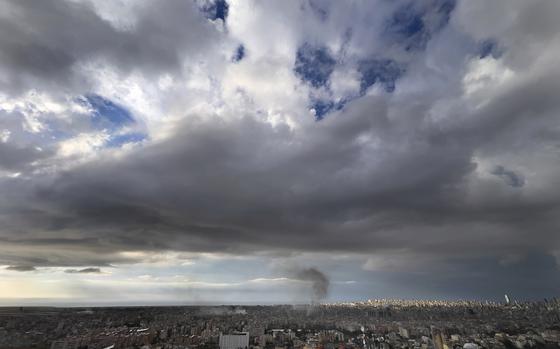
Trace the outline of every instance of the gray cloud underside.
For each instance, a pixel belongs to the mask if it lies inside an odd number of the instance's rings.
[[[504,155],[523,160],[547,148],[557,153],[560,142],[558,127],[560,71],[538,68],[538,52],[528,52],[527,47],[558,43],[558,23],[549,17],[539,20],[541,27],[521,19],[510,26],[510,54],[503,57],[512,67],[527,66],[526,73],[490,97],[488,102],[474,109],[460,100],[460,66],[456,78],[407,98],[363,96],[324,120],[293,129],[282,123],[274,126],[249,112],[229,119],[211,115],[186,115],[168,139],[132,150],[126,157],[116,159],[110,155],[62,172],[34,177],[0,179],[2,198],[0,202],[0,264],[51,266],[101,266],[128,261],[118,252],[141,250],[172,250],[239,253],[300,251],[369,253],[397,250],[416,255],[472,258],[536,253],[549,254],[560,248],[558,235],[560,194],[557,179],[511,186],[515,170],[504,167],[495,180],[472,185],[480,156],[491,158]],[[194,39],[197,33],[185,33],[180,27],[184,17],[164,17],[177,12],[172,2],[164,2],[163,21],[141,16],[133,32],[119,32],[82,5],[64,6],[46,1],[26,8],[23,1],[12,4],[22,21],[0,20],[1,69],[10,73],[3,88],[15,92],[35,86],[82,84],[71,67],[93,54],[105,58],[124,71],[135,69],[150,72],[179,71],[177,57],[185,52],[195,52],[218,38],[207,37],[204,43]],[[23,168],[39,156],[34,150],[0,144],[3,169]],[[431,115],[432,107],[442,100],[459,101],[448,112],[453,116],[437,122]],[[558,162],[538,163],[534,170],[559,177]],[[552,13],[556,5],[542,1],[534,5],[537,12],[550,5]],[[196,23],[190,6],[180,9]],[[60,36],[66,26],[79,31]],[[34,31],[22,28],[32,22]],[[193,27],[207,29],[207,22]],[[40,15],[46,10],[50,18]],[[528,191],[533,184],[538,190]]]
[[[194,2],[188,1],[167,1],[161,4],[143,4],[128,15],[137,18],[132,28],[120,28],[106,19],[100,17],[87,2],[76,2],[53,0],[49,0],[38,3],[24,1],[8,1],[4,6],[5,12],[0,18],[0,59],[2,63],[0,70],[6,75],[0,81],[0,89],[14,93],[27,90],[31,86],[35,88],[56,89],[75,92],[87,91],[88,77],[78,73],[77,65],[91,63],[98,59],[126,73],[137,70],[149,75],[167,71],[180,74],[180,61],[186,57],[195,57],[205,52],[205,48],[218,40],[218,35],[208,22],[199,14]]]
[[[37,269],[33,266],[25,265],[12,265],[5,268],[7,270],[21,272],[34,271]]]
[[[90,268],[76,269],[67,269],[66,268],[65,273],[74,274],[97,274],[101,273],[101,269],[100,268],[96,268],[88,267]]]
[[[114,160],[110,158],[90,163],[47,179],[36,179],[32,185],[25,179],[12,179],[3,184],[13,200],[2,202],[4,242],[15,246],[39,246],[63,249],[69,247],[109,253],[121,250],[153,250],[180,249],[192,251],[225,251],[241,253],[257,249],[270,249],[367,252],[387,248],[408,248],[429,251],[434,249],[446,253],[456,253],[470,247],[481,252],[551,247],[559,221],[555,217],[558,207],[557,196],[552,194],[536,203],[527,202],[522,196],[512,199],[481,198],[474,206],[465,200],[465,178],[477,167],[471,160],[477,144],[496,141],[496,133],[487,132],[498,107],[491,103],[486,109],[491,111],[478,126],[451,130],[443,134],[428,121],[420,120],[402,125],[390,121],[386,113],[390,107],[383,101],[366,98],[348,109],[347,114],[314,125],[304,132],[293,131],[283,125],[273,127],[250,115],[237,121],[187,121],[174,137],[161,143],[147,146],[123,159]],[[355,141],[361,134],[381,139],[381,149],[371,150]],[[501,133],[515,130],[515,125],[508,124],[495,130]],[[372,112],[366,114],[361,108],[366,107]]]

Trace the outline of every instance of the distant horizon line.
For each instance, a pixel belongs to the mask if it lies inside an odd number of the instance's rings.
[[[19,299],[13,302],[0,298],[0,308],[13,308],[24,307],[47,308],[101,308],[134,307],[224,307],[247,306],[302,306],[325,305],[348,305],[352,303],[361,304],[374,303],[384,303],[389,304],[403,302],[403,303],[420,302],[449,303],[449,304],[466,302],[473,303],[505,304],[508,302],[488,299],[453,299],[401,298],[384,298],[360,300],[328,302],[306,302],[298,303],[276,302],[191,302],[139,302],[135,301],[125,302],[95,302],[79,301],[75,302],[55,301],[51,299]],[[546,297],[538,299],[513,299],[509,303],[539,303],[558,299],[558,297]]]

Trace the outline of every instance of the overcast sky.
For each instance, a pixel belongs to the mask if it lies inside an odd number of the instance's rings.
[[[376,298],[502,299],[505,292],[515,299],[537,299],[560,294],[560,0],[409,0],[319,1],[186,0],[182,1],[4,0],[0,2],[0,304],[263,303],[354,300]]]

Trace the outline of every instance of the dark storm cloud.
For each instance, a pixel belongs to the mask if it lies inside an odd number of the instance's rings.
[[[122,249],[172,249],[242,252],[253,246],[269,248],[368,250],[373,246],[393,245],[390,239],[375,236],[373,227],[347,225],[346,221],[376,216],[391,216],[401,211],[418,210],[434,213],[444,205],[441,186],[455,182],[471,169],[469,153],[462,149],[456,151],[431,148],[429,144],[420,142],[413,150],[404,152],[387,149],[385,158],[379,160],[387,165],[383,169],[363,167],[362,161],[367,154],[352,140],[359,135],[371,132],[371,119],[367,114],[341,118],[317,126],[304,135],[295,133],[284,126],[275,127],[249,117],[236,121],[189,122],[172,138],[165,142],[151,146],[120,160],[103,160],[63,173],[52,181],[44,180],[36,183],[31,194],[33,211],[27,202],[17,203],[27,208],[20,217],[14,207],[5,226],[26,230],[28,234],[41,229],[43,235],[57,235],[64,231],[73,232],[73,236],[88,239],[87,246],[113,252]],[[27,192],[25,180],[11,180],[11,190]],[[422,163],[437,162],[437,166],[416,170]],[[343,240],[339,235],[343,230],[347,235]]]
[[[0,170],[16,171],[21,170],[30,163],[45,157],[49,152],[43,152],[31,146],[19,146],[8,142],[4,143],[0,142]]]
[[[538,253],[530,253],[511,265],[503,265],[493,257],[489,256],[471,259],[454,259],[446,260],[444,270],[433,268],[419,272],[415,271],[382,272],[363,276],[367,280],[366,285],[385,283],[392,285],[397,293],[395,297],[410,297],[406,290],[411,285],[415,285],[414,292],[417,298],[468,299],[474,299],[503,301],[504,294],[508,294],[512,298],[517,300],[536,299],[553,296],[560,292],[560,275],[556,261],[552,256]]]
[[[10,113],[4,112],[0,107],[0,171],[17,172],[23,172],[33,168],[33,163],[46,159],[54,155],[54,148],[44,145],[40,146],[32,140],[32,136],[25,135],[26,132],[24,128],[25,118],[22,114],[14,112]],[[8,131],[4,139],[1,134],[6,131]]]
[[[74,274],[97,274],[101,273],[101,269],[99,268],[95,268],[89,267],[91,268],[75,269],[67,269],[64,271],[65,273]]]
[[[6,270],[22,272],[33,271],[37,270],[36,269],[34,266],[24,265],[12,265],[5,268]]]
[[[445,147],[421,139],[411,140],[411,144],[402,150],[384,149],[384,157],[379,159],[383,166],[368,167],[363,161],[368,157],[368,152],[353,141],[359,135],[380,132],[372,126],[377,124],[360,107],[377,107],[376,118],[383,118],[383,105],[379,106],[380,101],[365,99],[349,108],[350,115],[323,122],[304,135],[295,133],[284,126],[276,127],[249,117],[237,121],[217,122],[189,122],[168,141],[144,148],[124,159],[98,161],[64,173],[53,180],[36,183],[30,198],[41,208],[28,212],[19,219],[12,213],[4,226],[25,230],[28,234],[57,235],[63,232],[72,232],[78,247],[113,253],[119,250],[147,250],[184,249],[194,251],[227,251],[239,253],[257,248],[278,249],[362,251],[399,247],[403,242],[420,249],[436,247],[450,251],[462,249],[461,244],[476,245],[479,241],[476,235],[460,237],[441,246],[440,235],[448,233],[430,229],[431,225],[452,224],[456,233],[469,230],[469,221],[507,226],[517,222],[517,215],[509,216],[520,203],[503,203],[498,211],[474,210],[460,207],[462,179],[473,170],[471,149],[443,139]],[[389,145],[395,144],[391,138],[406,130],[387,123],[379,136]],[[31,240],[28,244],[38,243],[55,248],[63,241]],[[27,192],[24,181],[12,180],[11,188]],[[504,243],[500,239],[486,239],[488,249]],[[508,241],[515,246],[523,234],[512,233]],[[526,219],[540,213],[527,210]],[[414,230],[422,232],[422,239],[417,239]],[[401,230],[397,235],[383,233]],[[30,202],[19,203],[28,208]]]
[[[26,231],[34,239],[36,234],[57,236],[65,232],[72,232],[72,236],[84,240],[83,247],[111,254],[120,250],[154,250],[181,249],[193,251],[225,251],[243,253],[255,249],[288,249],[324,251],[332,250],[361,252],[396,247],[405,242],[421,249],[439,242],[442,232],[429,230],[430,225],[465,223],[471,220],[509,225],[510,219],[506,213],[471,212],[449,205],[450,199],[460,204],[462,179],[473,170],[471,149],[450,143],[444,148],[422,139],[410,140],[411,144],[400,150],[393,148],[393,137],[407,130],[388,123],[382,130],[373,126],[379,124],[360,108],[377,108],[376,118],[383,118],[383,101],[366,98],[348,107],[349,115],[322,122],[300,134],[282,125],[276,127],[248,116],[235,121],[188,121],[170,140],[146,147],[118,161],[109,158],[91,163],[36,183],[31,193],[23,180],[11,179],[11,189],[27,192],[37,209],[17,218],[18,209],[3,218],[4,226]],[[383,166],[367,166],[368,151],[354,141],[358,136],[372,133],[384,139],[387,145],[377,160]],[[418,240],[408,232],[411,226],[423,231],[423,238]],[[477,236],[464,238],[464,243],[477,244]],[[60,243],[41,240],[35,242],[56,247]],[[16,204],[29,208],[31,202],[21,202]],[[401,234],[393,235],[384,232],[402,230]],[[498,242],[489,240],[489,248]],[[450,250],[454,246],[439,246]]]

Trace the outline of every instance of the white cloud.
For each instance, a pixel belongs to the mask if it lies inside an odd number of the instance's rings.
[[[6,129],[5,129],[0,132],[0,140],[2,143],[6,143],[10,139],[11,131]]]
[[[58,151],[59,155],[65,157],[78,156],[89,156],[93,155],[109,140],[110,136],[105,130],[101,132],[89,133],[81,133],[74,137],[60,142],[58,146]]]
[[[483,59],[473,58],[468,66],[468,70],[463,79],[463,83],[467,97],[472,98],[476,96],[478,99],[489,98],[495,93],[495,90],[501,87],[509,81],[514,78],[514,72],[506,66],[504,66],[502,61],[491,56],[488,56]]]

